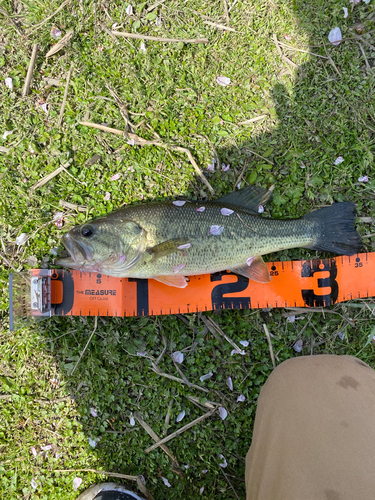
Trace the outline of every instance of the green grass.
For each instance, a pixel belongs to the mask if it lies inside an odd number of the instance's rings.
[[[243,168],[242,187],[249,183],[266,187],[275,184],[275,196],[266,213],[274,217],[297,217],[332,201],[354,200],[360,217],[375,217],[373,165],[375,123],[373,70],[368,71],[357,41],[361,42],[370,66],[375,66],[374,40],[372,36],[374,4],[359,3],[345,20],[340,1],[239,0],[230,12],[230,24],[237,32],[224,32],[204,23],[205,19],[227,25],[222,1],[168,1],[147,13],[153,2],[133,3],[134,16],[124,13],[128,3],[74,0],[42,27],[37,26],[60,6],[60,0],[0,2],[25,34],[21,37],[0,10],[0,146],[12,148],[8,155],[0,153],[0,237],[0,288],[0,498],[75,499],[72,483],[76,475],[84,479],[79,491],[108,478],[78,469],[92,469],[132,475],[143,474],[155,499],[180,498],[236,498],[218,465],[222,453],[228,462],[225,473],[240,498],[244,498],[244,458],[250,444],[258,393],[273,368],[262,324],[267,323],[278,362],[297,355],[292,348],[297,339],[303,339],[303,354],[309,355],[312,341],[316,342],[312,353],[356,354],[374,368],[372,301],[339,305],[323,315],[306,311],[293,323],[286,323],[285,310],[208,313],[233,341],[250,340],[246,357],[231,356],[231,345],[207,332],[199,316],[186,315],[190,326],[177,317],[118,319],[99,319],[97,330],[73,377],[72,371],[94,327],[93,318],[55,318],[13,333],[9,333],[7,285],[11,265],[18,271],[40,266],[45,257],[52,263],[50,251],[67,229],[92,217],[106,213],[121,205],[182,196],[205,199],[210,195],[184,155],[152,147],[133,147],[121,138],[78,125],[84,119],[122,129],[125,122],[104,84],[109,84],[125,102],[138,135],[151,140],[158,134],[165,142],[190,148],[218,196],[232,191]],[[140,425],[129,425],[130,414],[138,411],[159,436],[170,433],[204,413],[186,398],[189,394],[225,405],[228,419],[210,418],[167,443],[185,472],[182,478],[172,472],[169,458],[160,450],[143,453],[153,442]],[[167,44],[146,41],[146,53],[140,52],[140,40],[113,39],[106,31],[116,22],[126,31],[171,38],[209,38],[209,44]],[[209,388],[209,394],[160,376],[150,369],[151,359],[135,355],[142,350],[156,360],[164,348],[163,337],[168,348],[159,363],[161,371],[180,377],[169,354],[186,348],[182,371],[190,382]],[[337,69],[326,59],[282,48],[299,68],[298,72],[280,58],[272,39],[273,32],[283,42],[332,58]],[[46,60],[44,56],[54,42],[49,32],[55,24],[63,33],[74,28],[73,39],[62,51]],[[21,96],[33,43],[41,44],[29,96]],[[30,186],[70,160],[69,175],[63,172],[30,195]],[[74,63],[62,128],[56,126],[63,97],[66,73]],[[283,260],[315,257],[317,253],[300,249],[281,252],[268,259]],[[328,32],[337,25],[348,39],[335,48],[327,41]],[[226,172],[205,170],[215,153],[231,169]],[[86,206],[86,213],[62,209],[59,200]],[[65,211],[65,227],[59,230],[51,221],[57,211]],[[362,236],[374,233],[373,223],[357,222]],[[352,39],[358,34],[351,26],[365,21],[364,40]],[[22,232],[31,235],[24,247],[15,246],[15,238]],[[268,118],[248,126],[236,124],[263,114]],[[216,76],[228,76],[232,82],[227,88],[217,85]],[[48,87],[44,78],[61,78],[61,86]],[[202,384],[198,378],[211,370],[215,376]],[[372,252],[375,238],[365,238],[365,249]],[[6,76],[14,79],[12,93],[3,83]],[[37,103],[43,98],[48,104],[48,117]],[[40,456],[41,446],[52,445],[47,457]],[[174,422],[182,408],[187,414],[181,423]],[[228,375],[233,378],[234,392],[225,385]],[[162,15],[163,25],[156,26],[153,14]],[[367,185],[357,182],[360,175],[371,177]],[[101,437],[94,450],[87,440]],[[171,422],[165,427],[165,416],[170,406]],[[167,477],[172,486],[169,490],[159,476]],[[86,165],[95,153],[101,161]],[[39,484],[35,491],[29,484],[33,477]],[[342,156],[345,162],[334,166],[336,157]],[[247,401],[235,403],[241,392]],[[109,180],[116,173],[122,174],[118,181]],[[33,458],[31,448],[35,446],[39,457]],[[4,130],[15,131],[2,140]],[[90,415],[90,408],[97,409],[97,418]],[[103,201],[107,191],[111,200]]]

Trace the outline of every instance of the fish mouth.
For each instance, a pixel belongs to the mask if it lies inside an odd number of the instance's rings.
[[[57,265],[70,268],[81,267],[85,263],[92,261],[92,252],[84,245],[78,241],[74,241],[68,234],[62,238],[61,243],[70,256],[61,258],[56,261]]]

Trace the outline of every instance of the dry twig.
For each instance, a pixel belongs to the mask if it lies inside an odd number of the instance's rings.
[[[234,28],[213,22],[209,21],[203,21],[204,24],[214,27],[218,29],[226,31],[237,32]]]
[[[73,370],[72,371],[71,376],[73,376],[76,370],[78,365],[84,354],[97,328],[97,326],[98,316],[95,316],[95,319],[94,328],[83,350]]]
[[[158,41],[168,43],[177,43],[181,42],[186,43],[208,43],[208,39],[206,38],[190,39],[168,38],[149,36],[144,35],[140,34],[124,32],[113,31],[112,33],[116,36],[120,36],[125,38],[142,39],[153,41]]]
[[[61,206],[68,209],[72,210],[76,210],[80,212],[86,212],[87,210],[87,206],[79,205],[74,204],[61,199],[60,198],[59,205]]]
[[[182,384],[187,384],[184,380],[169,374],[162,372],[160,368],[153,362],[150,364],[152,365],[151,369],[157,374],[164,377],[178,382]],[[202,387],[198,386],[194,384],[190,383],[190,387],[192,387],[207,393],[210,391]]]
[[[361,44],[362,43],[357,42],[358,45],[363,56],[365,60],[366,68],[368,71],[371,70],[371,66],[370,66],[367,58],[363,48]]]
[[[203,321],[211,333],[213,333],[213,329],[223,337],[229,343],[234,347],[237,351],[242,352],[242,349],[229,338],[213,320],[211,317],[207,316],[201,315],[200,319]]]
[[[0,146],[0,152],[6,154],[8,154],[10,150],[10,148],[5,148],[7,147]]]
[[[53,17],[59,12],[67,5],[69,4],[71,0],[65,0],[55,12],[46,18],[40,23],[39,24],[34,26],[34,27],[32,28],[37,29],[44,25],[45,24]]]
[[[60,110],[59,121],[58,119],[57,127],[60,127],[62,123],[63,116],[66,104],[67,99],[68,89],[72,72],[73,66],[73,62],[70,67],[69,71],[67,75],[66,84],[63,99],[62,105]]]
[[[134,145],[138,145],[142,146],[151,145],[161,147],[165,149],[169,149],[187,154],[188,158],[204,184],[206,185],[212,194],[214,194],[214,191],[212,187],[197,164],[194,158],[191,153],[188,149],[183,147],[166,144],[159,140],[153,141],[146,140],[135,134],[129,132],[128,137],[134,141]],[[124,135],[123,131],[102,125],[96,124],[91,122],[83,121],[79,124],[85,126],[86,126],[98,129],[107,132],[122,136]]]
[[[39,46],[38,44],[34,44],[30,61],[24,86],[24,88],[22,94],[23,97],[27,95],[29,92],[30,87],[33,75],[35,64]]]
[[[210,417],[216,412],[216,408],[212,410],[201,416],[184,426],[173,433],[167,436],[150,447],[145,450],[146,453],[148,453],[177,436],[181,434],[190,428],[204,420]]]
[[[248,125],[262,120],[266,118],[267,118],[268,115],[261,115],[256,117],[255,117],[248,120],[243,121],[238,123],[237,125]]]
[[[24,36],[23,30],[19,28],[17,24],[14,20],[3,7],[0,6],[0,11],[14,26],[18,34],[22,37]]]
[[[41,187],[52,179],[60,173],[65,170],[64,166],[60,166],[54,171],[41,179],[33,185],[30,189],[30,193]],[[67,163],[66,166],[69,166],[69,163]]]
[[[144,429],[156,443],[158,443],[162,440],[160,438],[146,422],[141,418],[139,414],[135,413],[134,417]],[[174,464],[173,470],[177,472],[179,468],[181,472],[180,474],[181,476],[182,471],[176,458],[165,444],[160,445],[162,449],[170,458]]]
[[[72,469],[54,470],[54,472],[91,472],[93,473],[105,475],[111,477],[115,477],[128,480],[137,481],[138,476],[134,476],[123,474],[104,471],[88,468],[84,468],[86,469]]]
[[[272,37],[274,43],[281,58],[291,66],[297,69],[298,69],[298,65],[296,65],[293,61],[283,54],[278,40],[275,33]]]
[[[275,359],[273,351],[272,344],[269,331],[266,324],[263,324],[263,326],[266,336],[268,344],[273,367],[274,369],[276,366]]]
[[[128,130],[132,131],[133,127],[129,119],[127,108],[125,104],[123,103],[118,95],[115,91],[115,90],[106,83],[105,85],[107,89],[115,100],[119,107],[120,111],[121,114],[124,119],[125,123],[125,133],[127,136]]]
[[[55,44],[48,52],[45,57],[47,58],[55,54],[65,47],[69,42],[73,35],[73,30],[69,30],[64,37]]]

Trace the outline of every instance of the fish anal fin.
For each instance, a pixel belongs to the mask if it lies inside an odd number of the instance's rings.
[[[222,203],[235,205],[243,207],[258,213],[258,209],[259,205],[265,205],[269,201],[272,196],[274,185],[268,190],[264,188],[256,186],[249,186],[241,190],[232,192],[215,201]]]
[[[238,268],[232,269],[232,272],[243,276],[260,283],[270,283],[270,275],[267,267],[264,261],[261,256],[257,256],[252,262],[250,266],[246,264],[243,266]]]
[[[175,252],[179,251],[178,246],[188,243],[188,239],[184,238],[178,238],[174,239],[168,240],[152,247],[147,249],[147,253],[149,253],[152,257],[152,262],[160,258]]]
[[[188,284],[188,283],[186,279],[183,275],[174,274],[176,275],[171,275],[157,276],[153,277],[153,279],[162,283],[169,286],[180,288],[185,288]]]

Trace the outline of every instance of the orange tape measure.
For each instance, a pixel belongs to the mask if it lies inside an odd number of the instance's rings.
[[[227,271],[208,275],[192,276],[187,287],[183,289],[174,288],[153,280],[146,280],[127,278],[116,278],[98,273],[86,273],[78,271],[69,272],[61,270],[31,270],[32,293],[30,299],[31,315],[86,316],[115,316],[119,317],[132,316],[160,315],[228,309],[240,309],[282,307],[313,307],[328,306],[336,303],[375,295],[375,253],[364,253],[352,256],[340,256],[330,259],[303,261],[271,262],[267,263],[271,277],[271,283],[261,284]],[[12,312],[17,300],[14,296],[12,303]]]

